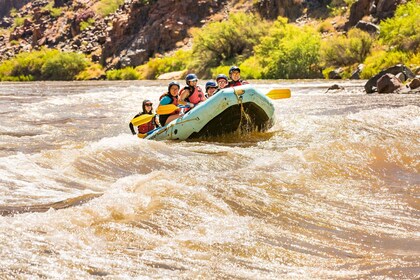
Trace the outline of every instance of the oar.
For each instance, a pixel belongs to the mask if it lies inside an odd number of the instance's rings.
[[[160,115],[165,115],[173,113],[176,110],[180,108],[188,108],[188,106],[179,105],[177,106],[173,104],[169,104],[167,105],[159,105],[156,112]]]
[[[268,98],[275,99],[291,98],[291,93],[290,89],[272,89],[266,94],[265,94]],[[237,95],[241,95],[245,93],[245,90],[243,89],[235,89],[235,86],[234,89],[234,93]]]
[[[153,114],[145,114],[143,115],[142,115],[132,119],[131,122],[133,125],[134,126],[138,126],[147,123],[151,121],[155,115]]]
[[[272,99],[278,99],[289,98],[291,97],[291,93],[290,89],[272,89],[265,95],[268,97]]]

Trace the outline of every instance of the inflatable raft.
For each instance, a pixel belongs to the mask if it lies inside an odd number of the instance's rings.
[[[182,140],[204,138],[215,137],[239,131],[245,132],[256,131],[264,131],[272,127],[274,120],[274,108],[273,104],[269,98],[250,85],[237,86],[239,87],[228,88],[221,90],[204,102],[200,103],[194,108],[186,113],[181,117],[160,128],[148,133],[145,139],[156,140]]]

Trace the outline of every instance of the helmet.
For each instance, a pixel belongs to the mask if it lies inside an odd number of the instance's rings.
[[[236,66],[232,66],[229,71],[229,75],[231,75],[233,71],[238,71],[240,74],[240,68]]]
[[[205,89],[207,93],[208,88],[214,87],[212,88],[217,88],[217,85],[215,81],[212,80],[208,81],[205,85]]]
[[[192,81],[198,81],[198,79],[196,75],[194,74],[188,74],[186,77],[186,84],[189,85],[189,82]]]
[[[180,89],[180,84],[178,82],[174,81],[173,81],[169,83],[168,88],[168,92],[169,92],[171,87],[174,85],[178,86],[178,89]]]
[[[216,81],[217,81],[221,79],[225,79],[227,82],[229,80],[227,76],[223,74],[219,74],[218,76],[217,74]]]

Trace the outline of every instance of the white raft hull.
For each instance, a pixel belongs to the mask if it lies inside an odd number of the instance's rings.
[[[171,122],[165,126],[156,130],[145,138],[153,140],[182,140],[215,137],[235,132],[239,130],[244,131],[264,131],[272,127],[274,120],[274,107],[270,99],[261,93],[250,85],[244,85],[242,86],[224,89],[204,102],[199,104],[194,108],[181,117]]]

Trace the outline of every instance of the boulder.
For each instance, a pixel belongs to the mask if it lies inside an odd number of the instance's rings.
[[[373,77],[368,80],[364,87],[367,94],[375,92],[375,89],[377,85],[377,81],[384,75],[390,73],[388,74],[396,75],[401,72],[405,75],[405,79],[411,78],[415,78],[415,76],[411,70],[404,65],[402,64],[398,64],[382,71]]]
[[[420,78],[414,78],[414,79],[410,81],[408,85],[410,89],[415,89],[420,88]]]
[[[358,21],[355,27],[361,30],[369,33],[370,34],[379,34],[380,31],[379,26],[369,22],[363,21]]]
[[[340,68],[333,70],[328,73],[328,79],[342,79],[341,74],[343,72],[341,68]]]
[[[359,64],[357,67],[357,68],[352,74],[350,78],[351,79],[356,80],[360,79],[360,75],[364,67],[364,64]]]
[[[395,75],[387,73],[382,76],[382,77],[378,79],[377,84],[377,89],[378,93],[392,93],[404,87],[402,83]]]

